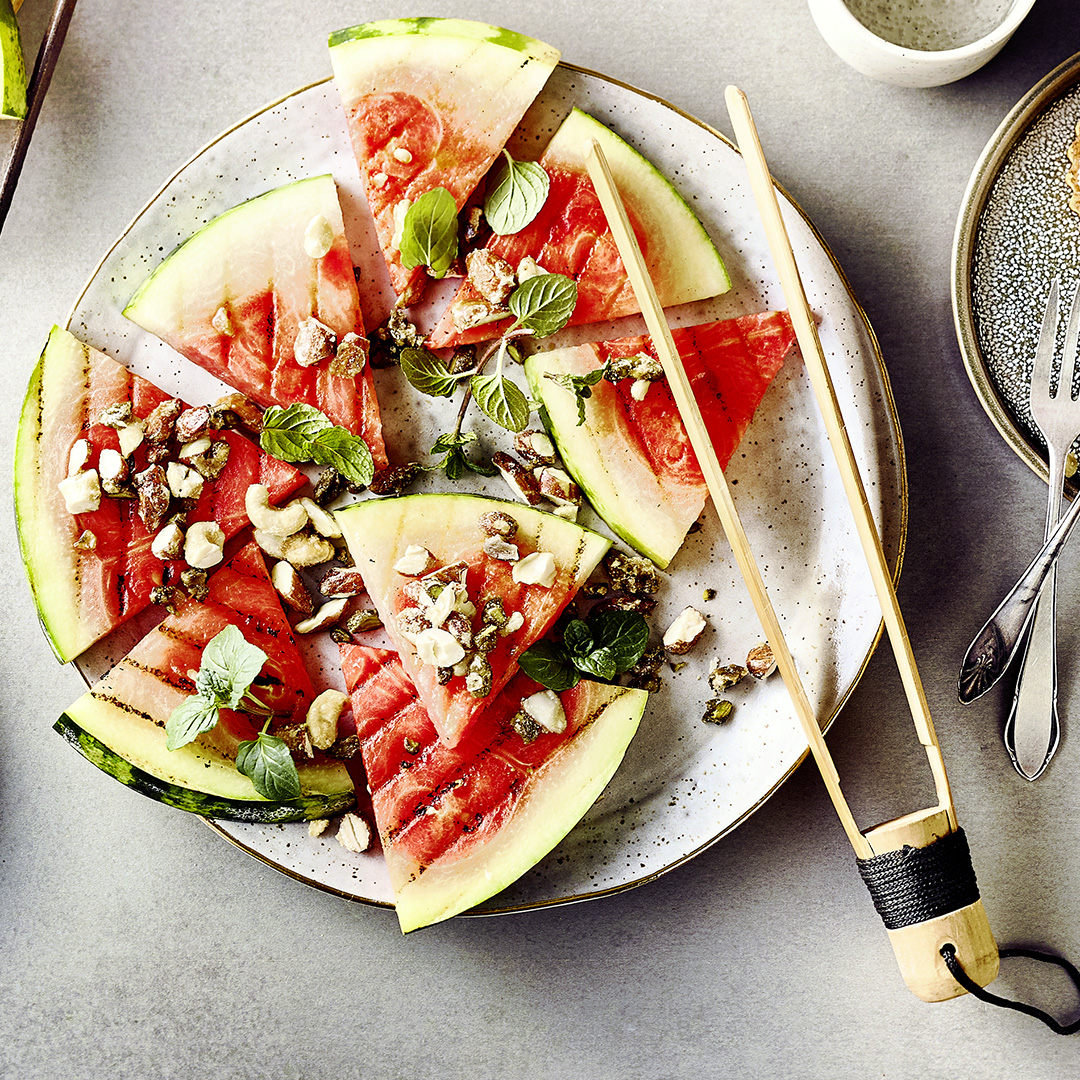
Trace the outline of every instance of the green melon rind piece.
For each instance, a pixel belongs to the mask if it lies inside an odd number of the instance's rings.
[[[598,686],[599,691],[611,691],[611,697],[587,727],[539,770],[509,821],[488,842],[460,860],[436,863],[398,890],[395,902],[402,933],[447,919],[471,908],[506,888],[548,854],[571,830],[600,796],[621,762],[640,721],[649,695],[644,690]]]
[[[517,32],[480,22],[460,19],[428,17],[415,17],[371,22],[336,31],[330,34],[328,44],[331,49],[343,47],[351,43],[398,37],[428,37],[453,38],[495,45],[527,55],[553,67],[558,61],[560,52],[545,43]]]
[[[278,805],[259,795],[248,778],[236,769],[235,759],[198,740],[176,750],[167,749],[164,724],[123,702],[115,702],[91,689],[69,707],[61,719],[102,745],[107,751],[125,763],[125,768],[153,777],[156,783],[168,789],[181,789],[190,793],[184,798],[193,805],[182,807],[199,813],[200,797],[253,806],[272,807]],[[353,797],[353,783],[343,763],[334,761],[316,764],[300,762],[297,766],[305,798],[314,799],[314,806],[329,799],[333,803]],[[123,768],[112,769],[96,761],[101,768],[125,782]],[[209,816],[229,816],[216,811]],[[159,797],[150,790],[143,793]]]
[[[220,214],[172,251],[143,282],[122,312],[136,324],[174,345],[183,338],[191,323],[200,328],[225,301],[244,298],[278,284],[274,267],[280,263],[288,270],[314,261],[304,251],[304,232],[315,214],[323,214],[336,235],[344,231],[335,181],[328,173],[287,184],[246,201]],[[305,290],[314,286],[303,282]]]
[[[353,789],[310,794],[296,800],[277,802],[265,800],[257,795],[236,798],[195,789],[164,780],[134,765],[87,731],[66,712],[54,725],[54,729],[88,760],[104,772],[144,795],[179,809],[203,816],[259,824],[268,824],[324,818],[347,810],[356,802]],[[302,783],[310,787],[310,769],[301,769]],[[233,766],[232,772],[240,777]]]
[[[21,553],[43,630],[57,658],[65,662],[81,652],[108,627],[92,625],[92,616],[81,611],[76,572],[74,520],[68,512],[56,484],[67,475],[66,453],[57,456],[54,448],[67,438],[59,431],[67,415],[70,396],[81,392],[90,349],[67,332],[55,326],[30,378],[19,421],[14,456],[14,504]]]
[[[670,306],[720,295],[730,290],[732,283],[718,250],[701,222],[682,196],[656,166],[613,131],[582,110],[575,107],[560,126],[543,154],[544,162],[553,165],[564,164],[578,172],[583,168],[593,141],[600,144],[619,190],[632,216],[651,239],[646,258],[661,304]]]
[[[27,80],[24,59],[18,25],[11,0],[0,0],[0,56],[2,60],[2,92],[0,96],[0,116],[9,118],[24,119],[27,113]]]
[[[565,465],[597,513],[620,538],[664,569],[682,545],[688,526],[671,510],[664,486],[651,468],[641,468],[638,457],[620,452],[625,436],[598,416],[596,394],[586,401],[586,423],[579,426],[576,396],[543,375],[547,372],[579,374],[577,366],[567,361],[568,355],[586,349],[597,367],[595,352],[587,345],[533,354],[524,364],[533,398],[542,404],[541,414]]]

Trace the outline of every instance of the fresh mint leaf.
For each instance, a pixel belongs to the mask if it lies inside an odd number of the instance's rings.
[[[572,661],[577,668],[586,674],[605,682],[612,680],[618,673],[616,658],[612,650],[605,647],[599,647],[584,655],[572,655]]]
[[[554,333],[565,325],[573,313],[577,300],[577,283],[572,279],[560,274],[543,274],[529,278],[515,289],[509,297],[509,308],[516,318],[516,326],[531,330],[536,337],[544,337]]]
[[[332,426],[318,431],[311,443],[311,459],[316,463],[332,467],[353,483],[362,487],[369,485],[374,477],[374,462],[368,446],[363,439],[340,427]]]
[[[567,690],[577,685],[580,675],[564,647],[555,642],[547,641],[539,641],[523,652],[519,658],[519,666],[528,676],[547,688],[557,692]]]
[[[597,647],[609,650],[615,660],[617,673],[625,672],[639,660],[647,647],[649,638],[649,627],[645,617],[638,612],[613,610],[599,613],[589,618],[589,624]]]
[[[237,770],[250,779],[257,792],[265,798],[273,800],[289,800],[299,798],[302,792],[297,770],[287,745],[280,738],[261,732],[255,740],[243,741],[238,748],[236,763]]]
[[[527,161],[515,161],[508,152],[503,150],[503,159],[493,177],[484,205],[485,217],[493,232],[499,235],[506,235],[519,232],[535,218],[547,199],[550,185],[548,174],[539,163]]]
[[[193,741],[198,735],[210,730],[219,722],[219,707],[213,702],[196,694],[188,697],[173,711],[165,725],[167,739],[166,746],[169,751],[178,749]]]
[[[571,657],[590,654],[596,646],[592,632],[586,622],[580,619],[574,619],[567,624],[563,634],[563,642]]]
[[[472,378],[471,385],[473,396],[481,410],[500,427],[513,432],[523,431],[527,425],[531,409],[527,398],[517,385],[500,373],[486,376],[477,375]]]
[[[430,454],[446,453],[456,448],[460,448],[477,440],[475,432],[449,432],[440,435],[431,449]]]
[[[586,420],[585,401],[592,396],[592,388],[604,377],[605,367],[600,367],[585,375],[575,375],[564,373],[545,372],[544,376],[573,394],[576,398],[578,414],[577,426],[583,425]]]
[[[451,374],[442,359],[426,348],[410,348],[402,350],[399,362],[400,368],[411,385],[419,392],[432,397],[451,397],[456,389],[458,381],[466,377],[468,373],[455,375]]]
[[[486,476],[496,475],[497,470],[489,462],[472,460],[465,452],[465,446],[478,440],[475,432],[451,432],[440,435],[429,453],[445,455],[441,461],[434,465],[427,467],[429,471],[443,470],[449,480],[459,480],[471,471]]]
[[[275,405],[268,408],[263,415],[263,429],[260,435],[260,446],[264,451],[282,460],[294,463],[311,460],[310,447],[311,441],[319,431],[331,427],[331,421],[321,412],[308,404],[295,404],[284,408]]]
[[[204,649],[196,683],[198,694],[219,707],[237,709],[253,681],[258,675],[267,659],[265,652],[245,639],[237,626],[229,624],[209,641]]]
[[[400,243],[402,263],[407,270],[424,265],[436,279],[444,277],[457,256],[458,248],[457,206],[453,197],[444,187],[437,187],[425,193],[409,206],[404,218]]]

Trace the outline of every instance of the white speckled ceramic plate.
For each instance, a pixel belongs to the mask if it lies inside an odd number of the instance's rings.
[[[660,630],[688,603],[706,613],[710,627],[686,664],[653,699],[623,765],[600,801],[547,859],[481,910],[499,912],[585,899],[642,883],[694,856],[746,817],[779,786],[806,754],[806,745],[779,677],[733,689],[734,718],[723,728],[700,722],[712,656],[740,662],[761,636],[752,607],[712,510],[666,574],[655,623]],[[829,722],[857,681],[879,635],[880,612],[801,360],[794,354],[772,388],[728,472],[754,548],[823,725]],[[299,177],[330,171],[337,178],[357,265],[371,270],[361,282],[365,316],[372,327],[384,318],[391,302],[385,270],[377,253],[335,89],[329,81],[298,91],[220,136],[171,178],[108,253],[73,310],[69,325],[74,333],[192,402],[210,400],[220,392],[213,380],[121,317],[121,308],[160,258],[212,216],[269,188]],[[715,238],[735,282],[730,295],[671,314],[683,323],[784,305],[740,159],[729,143],[708,127],[654,98],[598,75],[562,65],[524,122],[522,139],[537,147],[574,104],[590,111],[650,157],[687,198]],[[906,495],[901,442],[886,377],[871,330],[828,250],[799,209],[785,199],[784,210],[854,447],[892,564],[899,564],[906,522]],[[221,834],[288,875],[349,898],[386,905],[392,898],[380,856],[349,854],[331,838],[311,839],[305,825],[263,827],[218,823]],[[456,404],[419,398],[392,370],[376,372],[389,449],[396,461],[424,453]],[[125,628],[80,660],[81,670],[91,676],[127,650],[137,630]],[[588,330],[595,337],[638,330],[638,320]],[[319,654],[326,682],[341,679],[328,655]]]
[[[1042,316],[1051,281],[1058,276],[1066,296],[1080,277],[1080,216],[1068,208],[1069,188],[1065,181],[1066,149],[1076,138],[1080,118],[1080,52],[1054,70],[1017,103],[988,142],[971,176],[958,219],[953,251],[952,294],[955,323],[965,367],[984,409],[1011,447],[1034,470],[1046,479],[1045,443],[1032,421],[1029,405],[1030,379]]]

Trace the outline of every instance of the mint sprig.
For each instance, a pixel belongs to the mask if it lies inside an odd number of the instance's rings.
[[[638,661],[648,645],[649,633],[648,623],[639,612],[608,611],[590,615],[586,620],[572,619],[564,629],[562,642],[546,641],[537,642],[523,653],[519,660],[520,667],[528,676],[550,689],[559,692],[574,687],[583,674],[603,682],[610,682],[629,669]]]
[[[404,218],[399,246],[403,265],[407,270],[424,265],[435,279],[444,277],[457,257],[458,241],[457,207],[453,196],[444,187],[438,187],[424,193],[408,207]]]
[[[503,158],[492,177],[484,204],[484,215],[493,232],[502,235],[517,233],[535,219],[548,197],[550,182],[548,174],[538,162],[515,161],[505,149]]]
[[[284,800],[299,798],[301,794],[299,775],[287,744],[278,737],[265,734],[273,713],[251,693],[251,686],[267,659],[267,653],[246,640],[237,626],[229,624],[205,645],[195,681],[196,693],[187,697],[173,712],[166,723],[166,745],[169,750],[178,750],[218,724],[222,708],[245,711],[265,717],[263,728],[255,740],[244,741],[239,744],[236,761],[237,770],[249,778],[258,793],[267,799]]]
[[[366,487],[374,477],[374,462],[366,442],[360,437],[333,423],[319,410],[307,404],[295,404],[287,407],[272,406],[263,414],[263,429],[260,435],[260,447],[267,453],[293,463],[308,462],[331,466],[357,486]]]
[[[592,395],[592,388],[602,380],[606,370],[606,365],[584,375],[576,375],[565,373],[544,372],[544,376],[574,395],[576,399],[578,416],[577,426],[583,425],[586,420],[586,408],[585,403]]]

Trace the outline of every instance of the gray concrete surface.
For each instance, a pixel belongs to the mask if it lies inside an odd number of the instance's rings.
[[[647,886],[601,901],[520,916],[456,920],[402,940],[392,915],[315,892],[242,855],[194,819],[129,794],[60,744],[49,725],[82,688],[74,669],[56,667],[34,618],[9,511],[0,526],[6,572],[0,579],[0,1076],[26,1080],[181,1077],[327,1080],[455,1077],[550,1080],[725,1078],[1057,1080],[1076,1073],[1080,1043],[968,998],[927,1006],[906,991],[817,775],[806,766],[748,822],[699,858]],[[845,67],[823,44],[800,0],[646,0],[632,7],[562,1],[428,3],[423,11],[328,0],[166,4],[85,0],[78,6],[0,246],[0,343],[6,391],[0,396],[4,499],[9,506],[12,441],[25,381],[53,322],[63,322],[83,283],[119,232],[172,170],[217,132],[272,99],[329,73],[326,32],[354,22],[403,14],[456,14],[505,24],[558,44],[567,60],[643,87],[728,132],[722,91],[732,81],[748,92],[774,171],[831,244],[880,337],[905,437],[910,485],[909,537],[900,594],[992,923],[1002,943],[1039,943],[1080,961],[1080,742],[1072,731],[1080,698],[1080,606],[1076,544],[1063,563],[1061,676],[1066,738],[1048,774],[1035,785],[1020,780],[1001,752],[1002,692],[963,713],[954,703],[956,666],[974,630],[1031,554],[1041,532],[1045,488],[995,433],[967,383],[953,329],[948,294],[950,248],[961,195],[982,147],[1011,106],[1042,76],[1080,48],[1080,18],[1073,0],[1040,0],[1012,42],[987,68],[955,86],[919,91],[877,85]],[[850,800],[864,826],[924,804],[903,793],[925,779],[890,654],[881,648],[829,736]],[[1058,977],[1011,966],[997,987],[1075,1015],[1077,1001]],[[29,0],[19,19],[31,54],[49,17],[47,0]]]

